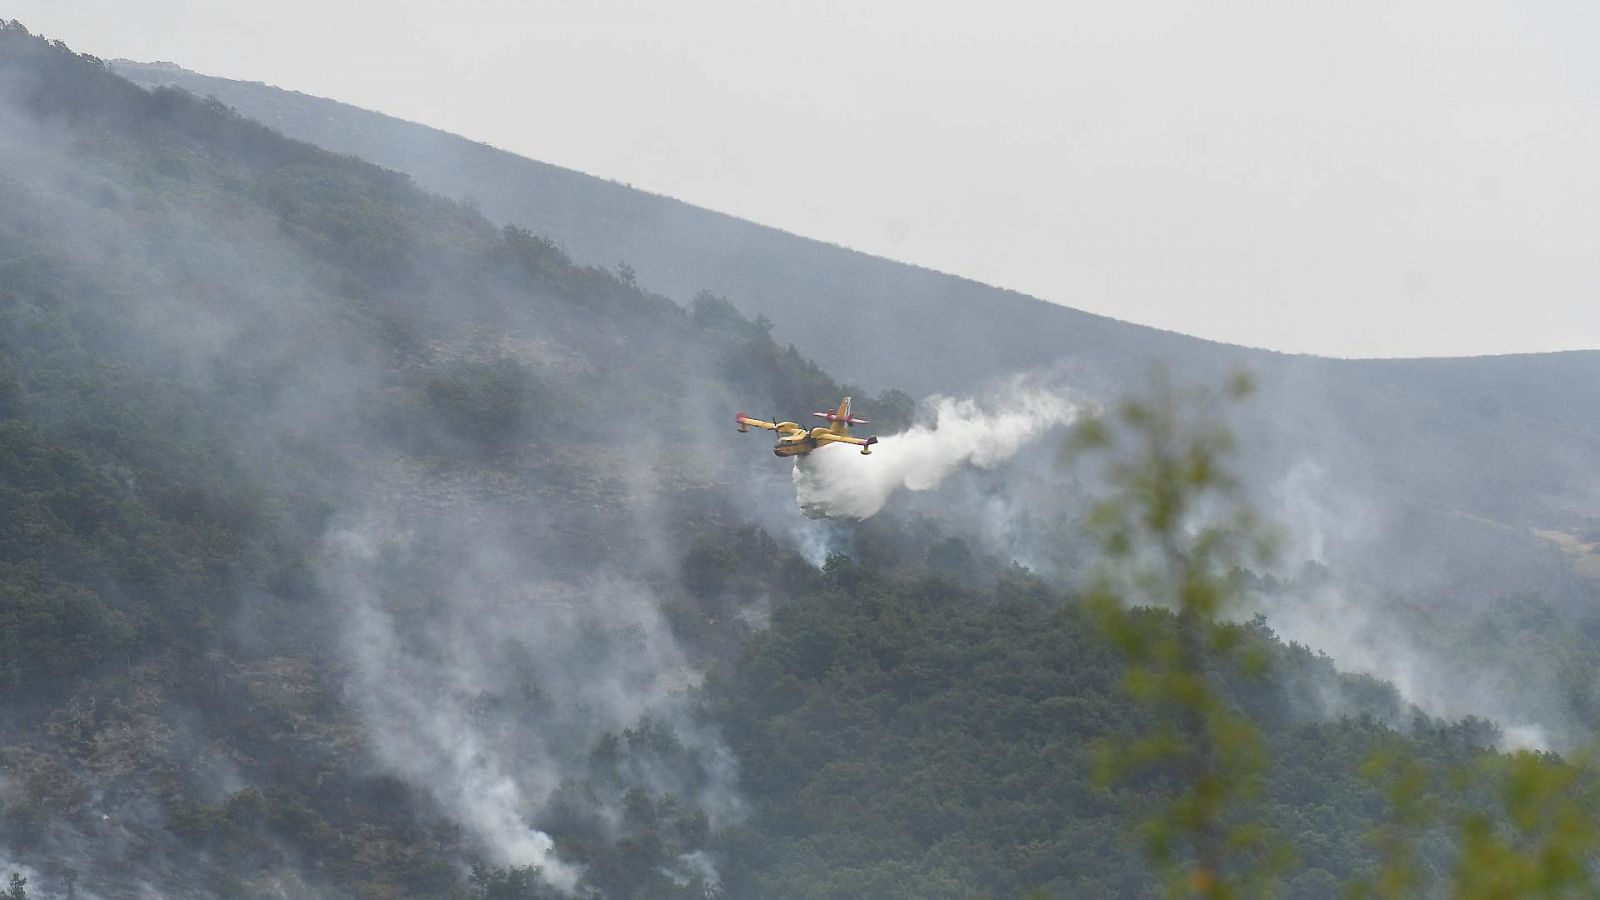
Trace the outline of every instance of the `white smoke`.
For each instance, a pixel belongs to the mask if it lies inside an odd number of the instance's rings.
[[[381,564],[384,556],[407,543],[407,536],[369,525],[332,535],[329,554],[340,571],[345,597],[353,609],[349,638],[354,659],[353,688],[368,717],[378,756],[413,783],[423,784],[440,804],[503,865],[534,865],[551,884],[567,892],[574,890],[581,871],[556,859],[552,838],[528,825],[527,818],[541,797],[530,797],[478,728],[466,700],[479,685],[462,683],[475,680],[473,671],[430,664],[405,645],[381,598],[368,590],[368,570]]]
[[[1018,384],[991,403],[937,396],[926,401],[935,413],[932,426],[917,424],[900,433],[880,438],[871,456],[863,457],[843,446],[824,447],[797,459],[793,474],[797,502],[806,514],[815,517],[866,519],[878,513],[897,490],[929,491],[966,464],[989,469],[1009,460],[1025,445],[1050,429],[1075,421],[1083,407],[1061,392]]]
[[[1292,466],[1269,494],[1275,519],[1283,526],[1282,570],[1289,575],[1315,567],[1326,573],[1281,597],[1258,597],[1258,609],[1282,638],[1328,654],[1342,671],[1366,674],[1392,684],[1403,701],[1432,716],[1451,720],[1473,715],[1493,720],[1502,730],[1502,749],[1552,749],[1551,723],[1538,721],[1539,711],[1519,699],[1518,684],[1497,668],[1476,662],[1464,664],[1455,648],[1421,638],[1393,608],[1394,602],[1385,592],[1339,574],[1351,561],[1350,548],[1363,548],[1380,532],[1381,514],[1375,505],[1338,486],[1324,464],[1303,457]],[[1339,709],[1328,709],[1329,716],[1343,714]]]
[[[786,529],[791,544],[796,552],[813,567],[821,568],[832,554],[840,551],[847,539],[839,530],[841,526],[816,518],[810,520],[791,518]]]
[[[324,574],[347,606],[351,696],[362,710],[373,749],[382,764],[425,791],[499,865],[538,866],[545,881],[568,894],[577,891],[583,869],[561,859],[553,839],[532,824],[566,779],[579,773],[596,739],[651,719],[661,723],[697,756],[706,778],[685,780],[682,772],[639,761],[634,774],[653,790],[674,792],[709,814],[713,825],[739,815],[732,753],[689,714],[689,693],[700,678],[675,641],[651,588],[620,574],[594,573],[577,581],[545,576],[545,560],[503,536],[512,529],[485,508],[453,514],[437,509],[418,521],[415,510],[374,510],[329,534]],[[403,584],[436,576],[420,596],[409,596]],[[607,797],[596,797],[602,819],[620,819]],[[696,857],[697,868],[710,870],[711,859]]]
[[[721,889],[720,875],[710,858],[701,850],[679,856],[675,866],[666,873],[680,888],[697,884],[705,891],[707,896],[714,896],[720,893]]]
[[[1549,750],[1557,747],[1547,725],[1530,717],[1538,713],[1520,702],[1513,687],[1499,669],[1460,664],[1459,660],[1440,659],[1436,649],[1420,645],[1404,626],[1381,613],[1381,601],[1352,587],[1330,582],[1262,606],[1270,625],[1286,641],[1293,641],[1329,655],[1342,671],[1366,674],[1391,684],[1404,702],[1437,719],[1456,720],[1469,716],[1489,719],[1501,728],[1501,750]],[[1344,711],[1330,708],[1324,712],[1335,718]]]

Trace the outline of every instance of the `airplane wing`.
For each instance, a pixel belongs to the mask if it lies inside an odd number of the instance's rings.
[[[861,455],[871,455],[870,447],[878,442],[876,437],[861,438],[845,434],[827,432],[815,434],[819,444],[838,442],[853,444],[862,447]]]
[[[806,430],[792,422],[780,422],[776,423],[745,416],[742,412],[735,416],[741,432],[746,431],[751,427],[776,431],[783,435],[791,435],[797,432],[802,433]]]

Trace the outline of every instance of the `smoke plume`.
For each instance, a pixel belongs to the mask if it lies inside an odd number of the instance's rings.
[[[537,821],[563,786],[583,779],[598,739],[630,728],[657,727],[682,749],[682,758],[625,759],[626,772],[586,793],[601,821],[620,822],[623,793],[631,786],[675,794],[721,823],[737,815],[732,758],[715,733],[690,714],[689,691],[700,679],[671,634],[653,590],[622,572],[556,575],[557,564],[518,537],[518,525],[487,505],[422,511],[392,502],[333,531],[326,546],[329,583],[347,603],[351,694],[362,710],[374,749],[383,764],[424,789],[498,865],[538,865],[546,882],[568,893],[578,888],[583,869],[566,861]],[[711,860],[702,856],[683,864],[711,872]]]

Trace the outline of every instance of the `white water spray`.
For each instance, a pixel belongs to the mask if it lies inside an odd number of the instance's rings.
[[[805,514],[815,517],[866,519],[878,513],[897,489],[920,491],[932,489],[965,464],[990,469],[1013,457],[1022,447],[1052,428],[1075,421],[1082,407],[1060,392],[1018,386],[1005,393],[998,401],[984,405],[970,398],[933,397],[928,401],[935,413],[933,426],[915,425],[903,432],[881,438],[870,457],[864,459],[842,447],[825,447],[797,459],[793,475],[797,500]]]

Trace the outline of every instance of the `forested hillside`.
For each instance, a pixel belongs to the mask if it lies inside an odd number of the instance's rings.
[[[488,217],[545,235],[580,261],[607,266],[626,262],[643,282],[686,305],[702,289],[724,295],[748,315],[773,321],[773,334],[845,376],[910,392],[980,396],[1025,371],[1099,397],[1114,397],[1142,386],[1155,366],[1194,383],[1215,383],[1237,366],[1251,369],[1262,389],[1238,425],[1261,506],[1300,532],[1322,535],[1307,555],[1347,576],[1362,572],[1372,594],[1406,594],[1430,609],[1459,613],[1536,586],[1541,593],[1568,594],[1555,546],[1533,531],[1571,535],[1583,531],[1600,502],[1600,352],[1433,360],[1327,360],[1234,348],[1100,317],[955,277],[856,253],[503,152],[442,132],[305,94],[190,72],[180,66],[117,61],[117,70],[146,85],[177,85],[221,101],[296,138],[402,170],[431,191],[471,201]]]
[[[499,632],[512,656],[528,653],[472,603],[504,605],[506,596],[449,599],[479,557],[506,552],[540,580],[531,610],[514,611],[543,647],[586,635],[588,655],[564,675],[577,680],[671,679],[667,661],[640,659],[641,671],[612,671],[598,651],[652,628],[664,654],[683,654],[663,615],[693,623],[693,600],[683,589],[634,583],[678,562],[687,523],[716,521],[737,464],[685,409],[734,409],[727,383],[738,375],[741,402],[798,407],[843,390],[717,298],[705,297],[692,314],[610,272],[574,266],[548,242],[413,189],[403,176],[288,140],[219,106],[176,92],[148,94],[86,59],[9,26],[0,53],[5,122],[0,237],[6,371],[4,625],[4,846],[36,871],[73,861],[96,896],[134,895],[144,883],[167,895],[260,890],[301,872],[318,886],[435,896],[459,883],[461,861],[511,862],[526,826],[492,822],[464,832],[442,800],[375,760],[372,720],[387,716],[401,741],[417,727],[384,693],[407,662],[451,666],[457,647],[408,645],[401,659],[355,659],[384,639],[415,641],[457,615]],[[640,714],[621,697],[589,697],[583,724],[546,751],[553,772]],[[435,530],[372,559],[339,543],[366,529]],[[441,685],[420,670],[413,685],[473,717],[486,689]],[[405,582],[372,621],[350,601],[390,577]],[[749,628],[735,619],[700,635],[708,651]],[[672,496],[653,523],[633,523],[655,496]],[[612,608],[566,596],[587,589],[606,594]],[[510,562],[482,578],[503,590]],[[629,591],[646,592],[648,609],[628,610]],[[445,754],[460,735],[440,734],[431,749]],[[600,567],[605,583],[571,583]],[[892,424],[894,400],[873,403]]]
[[[969,393],[1025,369],[1060,372],[1081,387],[1116,394],[1139,386],[1155,363],[1195,381],[1215,381],[1234,366],[1255,370],[1263,388],[1256,416],[1243,424],[1251,445],[1265,451],[1258,465],[1310,460],[1346,489],[1379,504],[1396,499],[1509,524],[1570,529],[1579,510],[1593,510],[1600,492],[1591,462],[1600,449],[1600,352],[1450,360],[1337,361],[1226,346],[1072,310],[1070,295],[1042,300],[811,240],[504,152],[457,136],[305,94],[190,72],[176,65],[116,62],[117,70],[145,85],[176,85],[223,102],[294,137],[406,172],[429,190],[471,200],[495,221],[518,224],[552,239],[580,261],[610,266],[625,260],[644,282],[685,304],[702,288],[730,297],[746,314],[771,319],[775,334],[849,379],[893,386],[919,397],[930,392]]]
[[[850,391],[886,436],[926,414],[891,382],[843,386],[732,299],[701,292],[682,305],[651,289],[663,274],[578,264],[549,237],[416,187],[406,175],[304,143],[183,90],[147,90],[13,22],[0,29],[0,805],[0,876],[19,873],[14,897],[636,898],[1159,896],[1142,824],[1161,814],[1185,777],[1173,766],[1114,781],[1098,771],[1106,747],[1164,722],[1125,676],[1131,652],[1092,604],[1097,545],[1084,530],[1088,474],[1056,465],[1059,429],[1010,469],[990,468],[951,489],[1027,494],[1049,518],[1050,573],[1033,572],[979,534],[948,495],[926,494],[863,522],[808,520],[797,511],[790,471],[761,436],[734,432],[735,409],[803,416]],[[1214,681],[1225,706],[1264,734],[1263,793],[1228,815],[1272,829],[1293,852],[1278,881],[1286,896],[1320,897],[1395,866],[1368,834],[1404,817],[1374,758],[1401,752],[1421,774],[1432,815],[1409,826],[1419,875],[1440,891],[1463,865],[1461,817],[1477,815],[1519,861],[1545,845],[1501,806],[1502,767],[1523,761],[1566,774],[1554,757],[1499,755],[1506,732],[1483,719],[1428,717],[1389,683],[1351,673],[1248,615],[1217,621]],[[1516,530],[1493,551],[1552,577],[1508,619],[1497,595],[1440,634],[1452,654],[1585,668],[1597,650],[1592,588]],[[1230,572],[1262,603],[1301,599],[1331,578],[1314,564],[1290,573]],[[1539,682],[1540,698],[1564,714],[1593,709],[1594,686],[1572,677]],[[1186,634],[1183,613],[1136,612],[1145,635]],[[1580,375],[1587,358],[1495,364]],[[1490,413],[1511,420],[1529,410],[1507,386]],[[1416,541],[1461,552],[1467,538]],[[1507,527],[1471,520],[1469,538]]]

